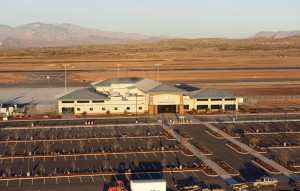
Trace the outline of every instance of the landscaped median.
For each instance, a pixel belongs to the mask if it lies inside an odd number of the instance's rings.
[[[231,142],[229,142],[225,144],[230,147],[232,149],[241,154],[249,154],[249,152],[235,144]]]
[[[234,176],[238,176],[239,174],[238,172],[226,163],[224,161],[220,160],[215,160],[215,163],[229,174],[229,175]]]
[[[275,174],[279,174],[282,173],[278,170],[274,168],[270,165],[263,161],[257,158],[255,158],[251,161],[263,169],[270,173]]]
[[[211,176],[214,177],[218,176],[216,172],[206,164],[202,161],[197,161],[199,162],[195,162],[195,165],[199,167],[199,168],[203,170],[203,171],[207,176]]]
[[[272,160],[284,167],[294,173],[300,173],[300,170],[296,168],[292,165],[284,162],[277,158],[273,158]]]
[[[194,143],[193,145],[202,153],[205,155],[212,155],[212,152],[206,148],[202,145],[198,143]]]
[[[205,132],[209,134],[215,138],[220,139],[224,139],[224,137],[218,133],[210,129],[207,129]]]

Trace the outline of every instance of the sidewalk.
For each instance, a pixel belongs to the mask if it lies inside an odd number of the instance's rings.
[[[224,137],[226,139],[242,148],[247,151],[252,155],[257,158],[265,162],[270,165],[274,168],[278,170],[282,173],[287,176],[291,179],[295,181],[299,180],[299,176],[298,176],[282,166],[264,156],[248,146],[240,142],[224,132],[215,127],[207,122],[203,122],[203,124],[212,130],[218,133]]]
[[[233,178],[229,175],[220,167],[210,159],[206,156],[201,153],[198,149],[189,143],[188,142],[185,146],[197,157],[201,160],[217,173],[228,185],[234,184],[238,184],[240,182],[238,182]],[[180,135],[173,130],[168,130],[168,128],[167,128],[169,125],[167,121],[167,119],[165,119],[163,124],[164,124],[163,128],[167,131],[174,137],[175,137],[177,141],[181,142],[183,139]],[[243,189],[243,191],[247,191],[247,189]]]

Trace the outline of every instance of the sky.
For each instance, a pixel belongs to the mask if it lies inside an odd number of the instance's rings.
[[[118,32],[122,32],[139,33],[156,36],[164,36],[190,38],[216,37],[229,38],[246,38],[260,31],[269,31],[300,30],[300,0],[0,0],[0,24],[14,27],[20,25],[37,22],[50,23],[70,23],[85,27]]]

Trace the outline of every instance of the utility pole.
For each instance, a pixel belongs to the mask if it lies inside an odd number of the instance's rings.
[[[160,68],[161,64],[155,64],[153,65],[157,66],[157,81],[159,81],[159,66]]]
[[[117,64],[118,70],[118,78],[120,78],[120,70],[119,72],[121,64]]]
[[[137,90],[136,92],[136,124],[138,120],[137,117]]]
[[[67,90],[67,75],[66,70],[67,66],[70,66],[70,64],[66,64],[66,63],[61,65],[64,67],[65,73],[65,94]]]

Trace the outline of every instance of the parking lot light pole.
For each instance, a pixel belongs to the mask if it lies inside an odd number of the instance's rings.
[[[67,66],[70,66],[70,64],[66,64],[66,63],[61,65],[64,67],[65,73],[65,92],[66,94],[67,86],[67,75],[66,70]]]
[[[120,76],[120,70],[119,72],[121,64],[117,64],[118,70],[118,79]]]
[[[159,81],[159,66],[160,68],[161,64],[155,64],[153,65],[157,66],[157,81]]]

